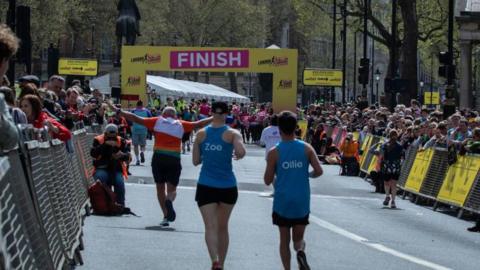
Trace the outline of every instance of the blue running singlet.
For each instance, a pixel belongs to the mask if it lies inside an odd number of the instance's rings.
[[[204,185],[216,188],[227,188],[236,187],[236,179],[232,167],[232,162],[233,144],[225,142],[222,138],[223,133],[228,130],[228,126],[216,128],[209,126],[206,129],[206,138],[200,145],[200,153],[202,161],[202,166],[198,183]]]
[[[302,218],[306,216],[310,213],[310,202],[309,165],[308,157],[305,152],[305,142],[298,140],[291,141],[281,141],[276,147],[278,154],[278,158],[276,166],[276,179],[274,183],[275,190],[274,194],[273,211],[279,215],[286,218]]]

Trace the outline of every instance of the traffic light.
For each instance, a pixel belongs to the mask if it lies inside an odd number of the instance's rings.
[[[447,52],[439,52],[438,57],[440,64],[438,71],[438,74],[440,77],[449,78],[453,80],[455,77],[456,68],[453,64],[453,59],[451,53]]]
[[[455,99],[456,95],[456,89],[452,86],[447,86],[445,90],[445,98],[448,99]]]
[[[360,61],[360,66],[358,69],[358,74],[359,72],[358,79],[359,83],[363,85],[364,85],[368,84],[369,80],[369,71],[370,59],[366,58],[362,58]]]

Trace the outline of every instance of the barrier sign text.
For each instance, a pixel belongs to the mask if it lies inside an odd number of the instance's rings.
[[[303,84],[307,86],[329,86],[338,87],[342,86],[343,74],[341,70],[321,69],[305,69],[303,75]]]
[[[440,96],[439,92],[424,92],[424,104],[439,105],[440,103]]]
[[[480,158],[473,156],[463,156],[459,155],[456,163],[450,166],[437,198],[442,201],[452,203],[459,206],[463,206],[471,189],[477,175],[478,171],[480,167]]]
[[[98,63],[96,60],[80,59],[72,59],[62,58],[59,59],[58,72],[60,75],[68,75],[91,76],[96,76],[98,72]]]
[[[424,151],[417,152],[415,159],[409,174],[405,185],[405,189],[410,191],[419,192],[429,167],[430,161],[434,152],[433,149],[428,149]]]

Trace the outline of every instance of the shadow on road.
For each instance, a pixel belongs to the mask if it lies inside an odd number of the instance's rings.
[[[157,225],[155,226],[147,226],[143,228],[135,227],[112,226],[99,226],[99,227],[116,229],[133,230],[139,230],[156,231],[175,232],[179,233],[198,234],[204,234],[204,232],[202,231],[194,231],[182,230],[178,230],[173,227],[166,227]]]

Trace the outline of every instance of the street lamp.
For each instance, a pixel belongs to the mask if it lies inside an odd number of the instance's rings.
[[[424,96],[424,92],[423,87],[424,87],[424,83],[425,82],[421,81],[419,83],[422,95],[423,96]],[[418,101],[421,102],[421,100]]]
[[[381,73],[378,68],[377,68],[374,74],[375,74],[376,88],[376,93],[377,101],[380,105],[379,90],[379,85],[380,77]]]

